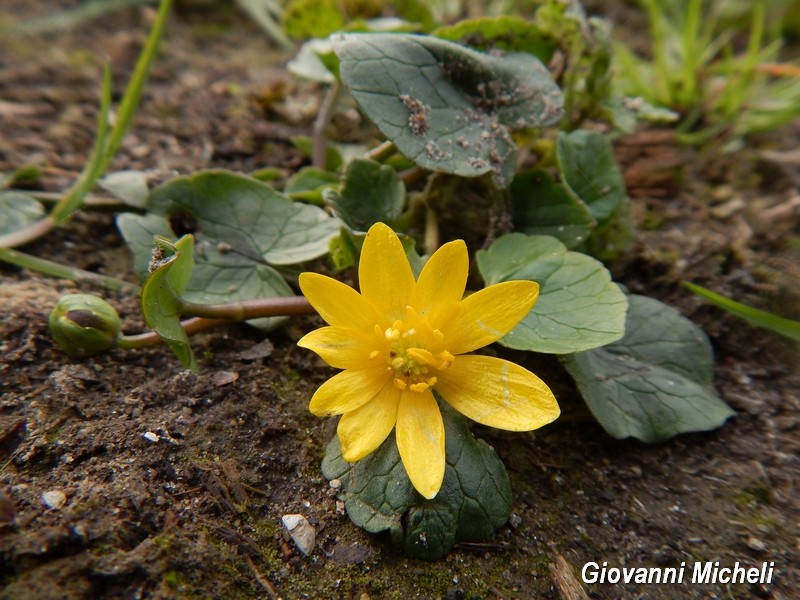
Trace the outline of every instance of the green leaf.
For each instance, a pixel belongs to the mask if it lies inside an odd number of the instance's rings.
[[[149,260],[149,254],[154,234],[175,238],[166,216],[172,216],[181,221],[192,221],[196,243],[196,266],[184,292],[186,300],[204,304],[293,295],[292,290],[274,266],[286,265],[312,259],[327,252],[329,241],[338,233],[339,221],[329,217],[321,208],[293,202],[258,180],[226,171],[207,171],[188,177],[176,178],[153,190],[148,200],[148,208],[154,213],[145,216],[127,215],[117,219],[120,230],[134,253],[137,269],[140,273]],[[248,320],[250,325],[269,330],[284,319],[278,318]]]
[[[411,23],[416,23],[420,25],[424,31],[430,31],[438,25],[436,19],[432,13],[430,3],[423,0],[398,0],[392,3],[393,9],[397,11],[399,17]]]
[[[535,14],[534,22],[543,35],[554,42],[557,48],[556,56],[561,55],[564,59],[559,79],[565,97],[566,115],[561,125],[562,129],[572,130],[588,119],[597,120],[606,118],[603,103],[610,97],[612,90],[612,72],[611,67],[612,52],[609,21],[592,17],[588,18],[579,0],[541,0]]]
[[[40,167],[30,164],[26,164],[8,173],[0,173],[0,189],[11,187],[17,185],[24,185],[36,183],[42,175]]]
[[[508,334],[498,342],[510,348],[546,353],[563,354],[583,351],[610,343],[621,338],[625,330],[625,315],[627,304],[625,296],[611,280],[611,276],[602,263],[586,255],[568,250],[559,240],[548,236],[527,236],[518,232],[501,236],[487,251],[479,251],[476,255],[477,266],[487,285],[510,280],[531,280],[540,283],[540,295],[532,311]]]
[[[601,223],[608,219],[614,212],[626,193],[622,175],[616,163],[612,145],[606,138],[596,132],[578,129],[570,133],[561,132],[557,138],[556,153],[562,176],[565,183],[574,193],[580,199],[585,203],[596,220]]]
[[[312,38],[322,38],[342,28],[345,24],[345,20],[340,10],[340,3],[336,0],[289,0],[281,10],[281,24],[284,32],[290,37],[295,39]]]
[[[341,191],[329,189],[323,193],[324,199],[333,209],[334,215],[354,231],[367,231],[375,222],[391,222],[399,216],[405,204],[405,186],[397,174],[392,168],[371,160],[363,159],[355,159],[348,164]]]
[[[262,182],[268,182],[277,180],[283,177],[284,173],[283,170],[277,167],[266,167],[264,168],[255,170],[249,173],[250,176]]]
[[[399,151],[421,167],[473,178],[492,171],[502,188],[508,186],[516,167],[516,150],[508,128],[542,127],[556,122],[561,117],[563,100],[561,93],[542,64],[529,54],[512,53],[501,56],[484,54],[453,43],[427,36],[403,34],[340,34],[332,37],[333,47],[341,62],[341,78],[365,113],[388,139],[395,143]]]
[[[326,39],[311,39],[303,44],[297,54],[287,65],[287,70],[298,78],[320,83],[332,84],[336,79],[338,71],[338,60],[333,52],[330,41]],[[323,56],[328,56],[328,64],[323,60]],[[331,61],[335,61],[333,69],[330,67]]]
[[[246,176],[220,170],[212,170],[185,177],[175,178],[153,190],[148,201],[148,210],[166,216],[186,214],[196,220],[198,244],[202,242],[209,246],[227,248],[224,253],[271,265],[289,265],[319,257],[327,252],[329,240],[338,233],[339,222],[317,207],[294,202],[262,182]]]
[[[349,516],[354,523],[372,533],[388,530],[394,543],[401,546],[408,555],[432,561],[441,558],[458,541],[483,541],[505,523],[510,513],[512,499],[508,477],[500,459],[488,444],[473,437],[464,418],[440,400],[445,425],[447,465],[442,488],[433,500],[426,500],[413,489],[399,456],[394,435],[390,435],[381,447],[361,461],[351,465],[342,459],[338,436],[328,444],[322,467],[323,473],[327,479],[339,479],[342,483],[342,498]]]
[[[648,443],[660,442],[682,433],[711,430],[720,426],[735,412],[711,390],[713,356],[710,344],[701,330],[674,309],[655,300],[631,294],[625,336],[619,341],[599,349],[561,357],[562,362],[574,379],[589,409],[608,433],[615,438],[633,437]]]
[[[339,271],[353,267],[357,265],[361,247],[366,236],[364,233],[354,233],[347,227],[342,226],[340,230],[340,235],[332,239],[330,245],[330,256],[335,269]]]
[[[188,301],[207,304],[219,304],[251,299],[292,296],[293,292],[281,275],[274,268],[244,256],[228,251],[224,241],[215,244],[198,240],[194,269],[183,293],[183,298]],[[133,254],[135,270],[143,280],[148,276],[153,247],[154,235],[172,240],[176,238],[166,218],[153,214],[144,215],[124,214],[117,217],[117,225]],[[248,320],[248,324],[263,330],[269,330],[285,320],[282,316]]]
[[[170,240],[177,239],[167,219],[159,215],[152,214],[140,215],[129,213],[124,213],[117,216],[116,221],[117,226],[123,238],[126,242],[134,257],[134,270],[143,282],[150,274],[149,268],[153,253],[155,236]]]
[[[20,230],[29,225],[38,221],[44,217],[45,212],[43,207],[39,201],[25,194],[17,192],[0,190],[0,235],[8,234]]]
[[[344,163],[341,153],[337,147],[327,143],[325,150],[325,171],[336,172]],[[295,147],[303,153],[306,158],[313,158],[313,139],[307,136],[292,136],[291,141]]]
[[[701,296],[714,305],[757,326],[777,333],[795,341],[800,341],[800,322],[784,318],[773,314],[735,301],[698,285],[688,282],[682,284],[693,292]]]
[[[555,237],[571,249],[576,247],[586,240],[596,223],[587,205],[575,196],[570,189],[555,181],[550,173],[542,169],[533,169],[518,173],[512,182],[510,189],[514,211],[515,230],[530,235],[547,235]]]
[[[312,203],[318,206],[323,206],[324,202],[323,195],[323,191],[335,185],[339,182],[339,178],[337,174],[326,170],[311,166],[307,166],[302,168],[289,178],[284,189],[285,194],[294,200],[300,200]]]
[[[463,20],[454,25],[438,28],[431,34],[437,37],[463,44],[485,51],[500,49],[507,52],[525,52],[533,55],[545,64],[549,63],[555,50],[555,45],[549,36],[544,35],[536,24],[517,16],[496,16]]]
[[[144,208],[149,191],[147,177],[143,171],[130,170],[112,173],[107,175],[98,181],[98,185],[128,205],[137,208]]]
[[[191,275],[194,266],[193,249],[193,236],[185,235],[173,245],[163,238],[156,238],[158,251],[153,260],[153,268],[143,287],[141,299],[142,312],[146,323],[167,343],[185,368],[197,371],[197,365],[186,333],[181,326],[180,322],[182,302],[181,298]]]

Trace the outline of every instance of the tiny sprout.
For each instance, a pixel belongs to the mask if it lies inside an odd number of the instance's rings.
[[[49,326],[52,336],[61,348],[71,357],[82,358],[95,355],[117,346],[119,341],[121,326],[119,315],[113,307],[101,298],[86,294],[70,294],[61,297],[58,303],[49,316]]]

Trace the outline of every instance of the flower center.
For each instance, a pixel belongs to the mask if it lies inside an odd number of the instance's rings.
[[[393,373],[395,387],[401,390],[409,389],[414,392],[423,392],[433,387],[437,381],[435,373],[451,366],[455,357],[443,347],[444,336],[440,330],[432,328],[425,318],[420,316],[411,306],[406,306],[406,319],[395,321],[392,326],[382,331],[380,326],[375,326],[376,335],[386,341],[382,346],[389,349],[372,351],[371,358],[376,358],[385,352],[387,366],[387,370]]]

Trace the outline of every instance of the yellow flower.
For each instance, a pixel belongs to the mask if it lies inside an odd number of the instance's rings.
[[[379,447],[395,427],[398,451],[414,488],[427,499],[435,497],[441,486],[445,469],[445,436],[442,416],[431,390],[435,389],[454,409],[482,424],[512,431],[530,431],[555,420],[561,412],[550,389],[537,376],[512,362],[493,357],[464,354],[494,342],[510,331],[531,309],[538,296],[539,285],[530,281],[513,281],[492,285],[463,299],[468,272],[468,256],[465,242],[458,240],[443,245],[429,258],[416,282],[397,234],[380,222],[371,227],[364,242],[359,267],[361,293],[332,278],[314,273],[302,273],[299,282],[303,293],[329,326],[308,333],[297,344],[313,351],[333,367],[345,370],[324,383],[311,398],[310,411],[319,416],[342,415],[338,428],[344,461],[357,462]]]

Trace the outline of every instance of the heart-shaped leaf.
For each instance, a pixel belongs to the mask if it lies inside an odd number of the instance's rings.
[[[335,215],[352,230],[366,232],[375,222],[390,222],[398,217],[405,203],[405,186],[397,174],[392,168],[371,160],[355,159],[348,164],[341,191],[329,189],[323,193],[325,200],[333,209]]]
[[[526,52],[535,56],[544,64],[548,64],[553,55],[556,46],[552,39],[542,33],[538,26],[529,20],[516,16],[503,15],[494,17],[483,17],[461,21],[454,25],[440,28],[432,33],[437,37],[464,44],[485,51],[499,49],[505,51]]]
[[[132,213],[123,213],[116,217],[116,224],[133,255],[134,263],[134,270],[142,282],[150,275],[149,266],[154,252],[154,240],[156,236],[170,240],[177,240],[178,236],[175,235],[166,217],[154,214],[139,215]]]
[[[735,412],[711,390],[713,355],[707,338],[700,329],[673,309],[656,300],[631,294],[625,335],[621,340],[598,349],[561,357],[562,362],[574,379],[589,409],[608,433],[615,438],[633,437],[646,442],[660,442],[681,433],[710,430],[721,426]]]
[[[558,238],[569,249],[575,248],[585,241],[596,224],[595,220],[586,204],[579,199],[565,186],[555,181],[550,173],[542,169],[535,169],[517,173],[510,187],[514,212],[515,230],[530,235],[548,235]]]
[[[214,303],[228,303],[240,300],[286,296],[292,296],[293,292],[281,275],[269,265],[229,251],[225,241],[213,245],[206,241],[199,241],[196,245],[195,267],[183,292],[183,298],[188,301],[207,304]],[[134,256],[134,267],[143,280],[148,276],[154,236],[170,239],[177,239],[166,218],[155,214],[137,215],[128,213],[117,217],[117,225]],[[249,320],[247,323],[260,329],[269,330],[284,320],[281,316]]]
[[[434,499],[426,500],[413,489],[401,461],[393,434],[372,454],[352,465],[342,459],[338,436],[329,443],[322,466],[323,474],[329,479],[339,479],[342,483],[342,498],[351,521],[370,532],[376,533],[388,530],[394,543],[399,545],[411,556],[428,560],[435,560],[446,554],[457,541],[482,541],[506,522],[511,508],[511,497],[509,481],[503,465],[493,449],[484,442],[473,437],[464,418],[440,400],[445,426],[446,470],[442,487]]]
[[[256,179],[222,170],[213,170],[171,180],[152,191],[148,203],[148,210],[165,216],[178,215],[188,216],[196,221],[198,243],[205,242],[212,246],[222,245],[228,254],[236,254],[254,261],[275,265],[288,265],[319,257],[327,252],[329,240],[338,233],[339,223],[317,207],[294,202]]]
[[[479,251],[476,255],[477,266],[487,285],[515,279],[531,280],[540,283],[540,295],[531,312],[508,334],[499,340],[501,344],[511,348],[547,353],[564,354],[583,351],[610,343],[621,338],[624,332],[627,303],[625,296],[612,281],[609,271],[599,261],[581,253],[570,251],[557,239],[549,236],[527,236],[518,232],[501,236],[487,251]]]
[[[320,206],[324,205],[323,194],[324,190],[335,186],[339,181],[339,175],[330,171],[311,166],[307,166],[300,169],[287,180],[284,193],[293,200],[302,200]]]
[[[427,36],[403,34],[340,34],[332,37],[333,48],[340,60],[341,78],[365,113],[400,152],[423,168],[471,177],[493,172],[501,187],[508,187],[516,166],[516,150],[508,129],[545,126],[560,120],[564,98],[543,64],[530,54],[514,53],[498,56],[481,53],[450,42]]]
[[[300,48],[297,55],[287,64],[287,70],[298,78],[316,82],[330,84],[335,81],[338,68],[330,68],[330,61],[338,62],[328,39],[312,39],[305,42]],[[324,62],[322,56],[329,56],[329,65]]]
[[[182,295],[187,300],[200,303],[224,303],[250,299],[293,295],[291,288],[272,265],[284,265],[314,258],[327,252],[329,240],[338,233],[339,221],[329,217],[321,208],[293,202],[256,179],[224,171],[207,171],[188,177],[175,178],[153,190],[148,200],[148,206],[153,213],[143,216],[129,214],[118,217],[119,228],[134,253],[137,271],[145,276],[150,257],[154,235],[176,239],[166,216],[194,221],[196,243],[196,265]],[[284,319],[275,317],[248,321],[252,325],[264,329],[272,328]]]
[[[0,235],[11,233],[20,230],[29,225],[43,218],[45,213],[44,209],[39,201],[25,194],[17,192],[0,190]]]
[[[557,157],[564,182],[580,200],[586,204],[593,217],[600,223],[606,221],[614,212],[625,196],[625,185],[614,155],[611,143],[599,133],[591,131],[578,129],[570,133],[560,132],[557,139],[556,150]]]
[[[129,206],[137,208],[144,208],[149,190],[147,176],[143,171],[127,170],[108,174],[98,181],[98,185],[109,192]]]

